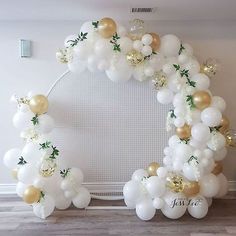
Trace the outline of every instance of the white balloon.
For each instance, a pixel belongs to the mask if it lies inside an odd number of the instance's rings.
[[[199,142],[207,142],[207,141],[210,137],[210,131],[209,127],[202,123],[199,123],[192,126],[191,130],[191,134],[193,138],[197,140]]]
[[[8,150],[5,154],[3,158],[3,162],[6,167],[10,169],[14,169],[16,168],[19,161],[19,159],[21,156],[21,150],[18,148],[15,148]]]
[[[187,207],[187,202],[188,204],[186,197],[181,193],[175,193],[169,192],[165,194],[164,199],[165,203],[163,207],[161,209],[162,213],[168,218],[173,219],[177,219],[181,217],[185,214]]]
[[[178,56],[178,61],[180,64],[184,64],[187,63],[188,59],[189,61],[189,58],[186,54],[182,54]]]
[[[212,150],[207,148],[207,149],[204,150],[203,153],[204,151],[204,156],[207,158],[213,158],[214,154]]]
[[[27,164],[23,165],[18,171],[18,175],[17,176],[19,181],[20,181],[25,184],[33,184],[35,180],[38,176],[38,172],[37,168],[33,165],[29,164]]]
[[[190,111],[190,114],[191,118],[187,120],[187,122],[189,125],[193,125],[198,123],[201,122],[201,111],[197,109]]]
[[[215,167],[215,163],[213,158],[211,157],[212,158],[208,157],[209,158],[205,157],[203,158],[202,158],[200,162],[202,165],[204,169],[204,173],[206,174],[210,174],[214,168]]]
[[[41,199],[39,203],[37,203],[33,204],[33,210],[34,214],[40,218],[45,219],[50,215],[51,215],[55,208],[55,202],[53,198],[50,195],[46,194],[45,194],[44,198]]]
[[[88,22],[84,22],[81,27],[80,30],[80,34],[81,32],[86,33],[90,33],[94,31],[94,26],[92,25],[92,21],[86,21]]]
[[[153,199],[153,205],[155,209],[161,209],[164,205],[165,204],[163,199],[161,198],[157,198],[159,197]]]
[[[177,146],[180,142],[180,140],[178,136],[176,135],[174,135],[170,137],[168,141],[169,146],[173,148]]]
[[[165,64],[162,66],[163,72],[169,76],[175,73],[175,69],[172,64],[166,63],[168,64]]]
[[[123,194],[126,199],[133,202],[137,202],[139,199],[141,195],[142,187],[141,183],[137,181],[132,180],[128,182],[124,185],[123,190]]]
[[[133,43],[133,48],[138,51],[141,52],[143,47],[143,43],[139,40],[135,40]]]
[[[88,57],[87,64],[88,70],[93,73],[99,72],[98,66],[100,61],[102,60],[95,55],[91,55]]]
[[[205,109],[201,112],[201,119],[204,124],[210,127],[214,127],[219,125],[221,121],[222,117],[222,116],[221,112],[217,109],[213,107],[209,107]]]
[[[92,53],[91,46],[87,41],[80,41],[77,45],[73,47],[73,49],[75,54],[74,54],[78,60],[87,60],[89,55]]]
[[[76,198],[77,192],[75,190],[71,189],[72,190],[66,190],[64,193],[65,198],[70,199],[70,200],[74,198],[75,196]]]
[[[217,96],[214,96],[212,97],[211,106],[216,108],[222,112],[224,112],[226,108],[226,104],[225,100],[221,97]]]
[[[86,70],[86,65],[87,65],[86,61],[78,60],[77,58],[73,58],[73,60],[68,63],[68,67],[70,71],[76,74],[79,74]]]
[[[183,69],[190,71],[188,72],[190,77],[194,76],[195,74],[199,73],[200,69],[200,65],[198,61],[193,59],[190,59],[189,62],[184,65],[183,64]]]
[[[136,202],[134,201],[129,201],[128,199],[124,198],[124,201],[127,207],[127,208],[131,209],[135,209],[136,207]]]
[[[144,70],[144,74],[149,77],[152,76],[153,76],[154,72],[154,69],[153,68],[149,66],[150,67],[146,67]]]
[[[158,103],[159,101],[162,104],[168,104],[172,102],[173,98],[173,92],[171,90],[164,88],[162,88],[162,89],[158,91],[157,96]]]
[[[165,60],[162,54],[156,54],[152,55],[152,56],[149,61],[150,66],[156,71],[157,71],[161,70],[165,62]]]
[[[77,195],[72,200],[73,203],[75,207],[80,208],[86,208],[89,204],[91,200],[91,197],[89,192],[86,188],[82,187],[78,189],[80,190],[79,191]]]
[[[148,221],[149,220],[153,218],[156,212],[156,210],[153,205],[152,202],[152,200],[148,198],[145,198],[136,205],[136,213],[138,217],[142,220]]]
[[[205,197],[209,197],[207,198],[214,197],[218,192],[220,187],[219,182],[219,181],[215,175],[214,174],[210,174],[201,178],[199,182],[200,188],[200,194],[204,196]]]
[[[83,181],[84,177],[82,171],[78,168],[71,168],[69,173],[70,177],[73,177],[73,182],[77,184],[77,185],[81,185]]]
[[[44,133],[49,133],[54,129],[55,125],[54,121],[52,117],[46,114],[43,114],[38,117],[38,119],[39,123],[37,127],[37,130],[39,130],[39,132]]]
[[[98,62],[98,67],[97,65],[98,70],[103,71],[107,70],[107,68],[108,70],[110,65],[108,61],[109,60],[103,59]]]
[[[191,181],[198,181],[198,180],[203,174],[203,169],[199,164],[197,167],[197,172],[193,166],[187,163],[184,163],[183,169],[183,173],[186,178]]]
[[[192,147],[190,145],[182,143],[181,143],[177,145],[176,146],[174,151],[176,158],[177,156],[178,161],[185,162],[190,158],[193,153]]]
[[[100,38],[102,39],[98,39],[95,44],[94,49],[95,53],[98,57],[105,58],[110,58],[112,54],[112,48],[110,43],[108,39]]]
[[[216,198],[220,198],[224,197],[227,193],[229,189],[228,182],[228,181],[224,174],[220,173],[220,174],[216,176],[219,182],[220,187],[218,192],[216,196],[214,197]]]
[[[214,153],[214,159],[215,161],[219,161],[223,160],[226,156],[227,155],[227,151],[226,147],[224,147],[218,150]]]
[[[29,105],[25,104],[21,104],[18,106],[18,110],[21,112],[26,112],[30,111]]]
[[[173,99],[173,104],[175,108],[178,107],[183,107],[185,105],[185,101],[181,93],[177,93],[177,95],[176,93]]]
[[[178,117],[174,119],[174,124],[176,127],[180,127],[179,128],[184,126],[185,122],[185,121],[182,117]]]
[[[160,50],[164,55],[165,56],[169,57],[173,56],[177,56],[180,48],[181,43],[179,39],[174,35],[169,34],[162,37],[161,38],[161,43]]]
[[[143,46],[143,47],[141,51],[144,56],[148,56],[152,54],[152,48],[150,46],[147,45]]]
[[[33,124],[31,120],[35,115],[35,114],[30,111],[26,112],[24,112],[18,111],[13,117],[13,123],[14,127],[16,127],[18,129],[23,130],[31,128]]]
[[[121,37],[118,41],[119,45],[120,43],[121,52],[126,54],[127,52],[128,54],[129,50],[130,52],[133,46],[133,42],[130,38],[126,37]]]
[[[71,190],[73,188],[73,184],[70,180],[69,178],[66,178],[62,180],[60,186],[62,190],[66,191],[67,190]]]
[[[189,199],[188,211],[191,216],[198,219],[204,218],[207,214],[208,210],[208,203],[205,197],[201,196],[202,195],[198,195]]]
[[[16,186],[16,192],[19,197],[23,197],[24,192],[28,186],[28,185],[25,184],[21,182],[18,182]]]
[[[45,180],[42,178],[36,178],[33,183],[33,185],[34,187],[42,189],[43,188],[45,184]]]
[[[220,134],[222,133],[217,132],[216,133],[212,133],[211,136],[210,140],[207,142],[207,146],[211,149],[215,151],[221,150],[221,149],[225,147],[226,143],[226,139],[225,139],[224,135]]]
[[[136,66],[133,70],[132,77],[133,75],[133,78],[141,82],[147,80],[147,77],[144,72],[144,68],[141,66],[137,67]]]
[[[137,181],[142,181],[143,178],[147,178],[149,175],[147,171],[143,169],[139,169],[135,171],[132,176],[132,180]]]
[[[159,167],[156,172],[158,177],[160,178],[164,178],[162,179],[166,178],[166,177],[168,173],[168,172],[167,168],[163,167]]]
[[[183,84],[185,83],[182,77],[181,77],[179,72],[177,72],[173,74],[169,77],[168,84],[168,88],[172,91],[176,93],[179,92],[182,87]]]
[[[160,197],[165,193],[166,189],[165,183],[162,179],[157,176],[152,176],[148,178],[146,182],[146,185],[145,185],[148,192],[152,198]]]
[[[118,25],[117,27],[117,31],[118,35],[122,37],[126,35],[127,33],[127,31],[125,27],[121,25]]]
[[[55,207],[58,209],[63,210],[69,208],[71,204],[71,200],[67,198],[62,195],[60,195],[56,197],[55,200]]]
[[[152,35],[148,34],[146,34],[142,36],[142,40],[141,38],[143,44],[146,45],[150,45],[152,43],[153,39]]]
[[[209,88],[210,84],[210,80],[206,75],[201,73],[198,73],[196,74],[192,77],[191,78],[192,82],[193,81],[197,83],[195,85],[197,90],[207,90]]]
[[[39,150],[40,146],[36,143],[30,142],[26,144],[22,150],[21,156],[23,157],[26,162],[31,164],[35,164],[40,161],[44,154],[45,153],[41,150]]]
[[[193,50],[192,46],[186,43],[184,43],[183,46],[185,48],[183,52],[185,54],[189,56],[192,56],[193,54]]]

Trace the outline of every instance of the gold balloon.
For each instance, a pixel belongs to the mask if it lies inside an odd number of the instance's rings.
[[[38,202],[40,199],[41,193],[40,189],[34,187],[34,186],[30,186],[26,188],[23,194],[23,199],[26,203],[31,204]]]
[[[158,174],[156,173],[157,169],[161,166],[156,162],[151,162],[153,163],[150,163],[147,169],[147,171],[150,177],[151,176],[155,176]]]
[[[33,97],[32,97],[29,102],[29,106],[31,111],[36,114],[39,115],[40,115],[47,112],[48,108],[48,101],[47,97],[46,97],[43,95],[37,95]]]
[[[198,183],[199,182],[193,181],[189,182],[185,182],[184,184],[183,193],[186,195],[184,196],[190,197],[195,195],[199,193],[200,189],[200,187]]]
[[[16,168],[12,170],[11,173],[12,177],[16,180],[18,180],[18,169]]]
[[[160,43],[161,43],[159,35],[158,35],[155,33],[148,33],[152,36],[153,40],[152,43],[149,45],[152,47],[153,51],[157,51],[160,47]]]
[[[234,147],[236,147],[236,130],[230,129],[231,130],[227,130],[224,134],[225,138],[226,138],[226,142],[227,146]]]
[[[223,116],[220,123],[220,128],[219,130],[223,135],[228,129],[229,131],[230,123],[229,119],[225,116]]]
[[[196,107],[197,108],[201,110],[202,110],[210,106],[211,102],[211,97],[209,93],[205,91],[198,91],[193,94],[193,102]]]
[[[191,127],[188,125],[186,124],[182,127],[180,127],[176,128],[176,132],[177,136],[181,139],[188,139],[191,135]]]
[[[105,38],[109,38],[113,36],[116,32],[117,27],[115,21],[113,19],[109,18],[104,18],[100,20],[98,26],[98,31],[101,36]]]
[[[222,173],[223,169],[223,167],[222,162],[218,162],[220,161],[216,162],[215,161],[215,166],[213,170],[212,169],[212,173],[215,175],[219,175],[218,174]]]
[[[183,192],[184,186],[183,178],[180,176],[173,174],[175,175],[171,175],[166,178],[166,186],[174,192],[178,193],[179,192]]]
[[[141,52],[139,52],[135,50],[131,50],[131,51],[127,53],[126,58],[129,64],[133,66],[135,66],[143,62],[144,61],[144,57]]]

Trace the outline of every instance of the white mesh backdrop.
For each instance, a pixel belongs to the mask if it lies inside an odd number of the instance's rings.
[[[63,167],[75,166],[81,168],[84,173],[86,183],[95,184],[109,182],[115,188],[119,182],[125,182],[129,180],[134,170],[141,168],[145,168],[150,162],[155,161],[162,163],[163,153],[163,149],[166,145],[169,134],[165,131],[165,125],[167,113],[170,107],[159,104],[156,99],[156,92],[152,87],[149,82],[140,82],[132,80],[123,84],[111,82],[104,74],[93,74],[86,72],[78,76],[70,73],[57,85],[49,96],[50,108],[49,113],[55,120],[56,124],[56,128],[52,135],[52,138],[60,151],[60,160],[66,160],[68,165]]]

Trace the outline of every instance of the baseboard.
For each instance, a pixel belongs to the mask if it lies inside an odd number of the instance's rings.
[[[123,182],[109,182],[97,183],[93,182],[95,183],[84,183],[83,185],[88,188],[90,192],[99,194],[100,193],[104,194],[105,193],[114,193],[114,195],[121,193],[123,188],[124,184]],[[16,184],[0,184],[0,194],[16,194],[15,188],[16,190]],[[236,191],[236,181],[229,181],[229,191]]]

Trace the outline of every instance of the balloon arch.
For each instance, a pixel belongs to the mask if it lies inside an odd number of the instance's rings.
[[[65,40],[65,48],[58,51],[55,58],[62,63],[67,63],[69,70],[62,75],[53,85],[46,96],[31,94],[22,98],[12,97],[12,101],[16,102],[18,109],[13,118],[13,125],[21,131],[21,136],[26,142],[24,149],[14,148],[8,151],[4,157],[4,163],[12,171],[12,175],[18,180],[16,192],[27,203],[32,205],[34,213],[39,217],[45,218],[51,214],[55,207],[59,209],[67,209],[72,203],[79,208],[84,208],[88,206],[93,195],[82,185],[83,179],[83,172],[77,167],[60,170],[60,164],[58,160],[59,151],[48,138],[47,134],[51,132],[54,126],[54,120],[46,113],[48,108],[48,96],[59,81],[70,71],[79,74],[87,69],[92,72],[104,71],[109,79],[115,82],[122,82],[133,78],[141,82],[145,80],[151,80],[156,91],[158,103],[165,104],[173,103],[173,107],[167,115],[167,130],[174,129],[177,133],[169,138],[168,145],[164,150],[163,168],[157,162],[150,163],[146,169],[139,169],[134,172],[130,181],[126,183],[123,189],[124,200],[128,208],[135,209],[138,217],[143,220],[149,220],[154,217],[156,210],[161,210],[166,217],[173,219],[181,218],[187,210],[195,218],[203,218],[207,213],[213,197],[222,197],[228,192],[227,178],[222,173],[222,161],[227,153],[226,146],[235,146],[235,134],[229,128],[229,120],[223,114],[226,107],[225,101],[221,97],[213,95],[209,90],[210,80],[217,72],[218,64],[216,60],[210,58],[202,66],[193,55],[193,50],[191,46],[172,34],[165,35],[160,38],[158,34],[151,32],[147,34],[142,20],[131,21],[129,30],[117,23],[112,18],[104,18],[98,21],[85,22],[82,26],[78,35],[70,35]]]

